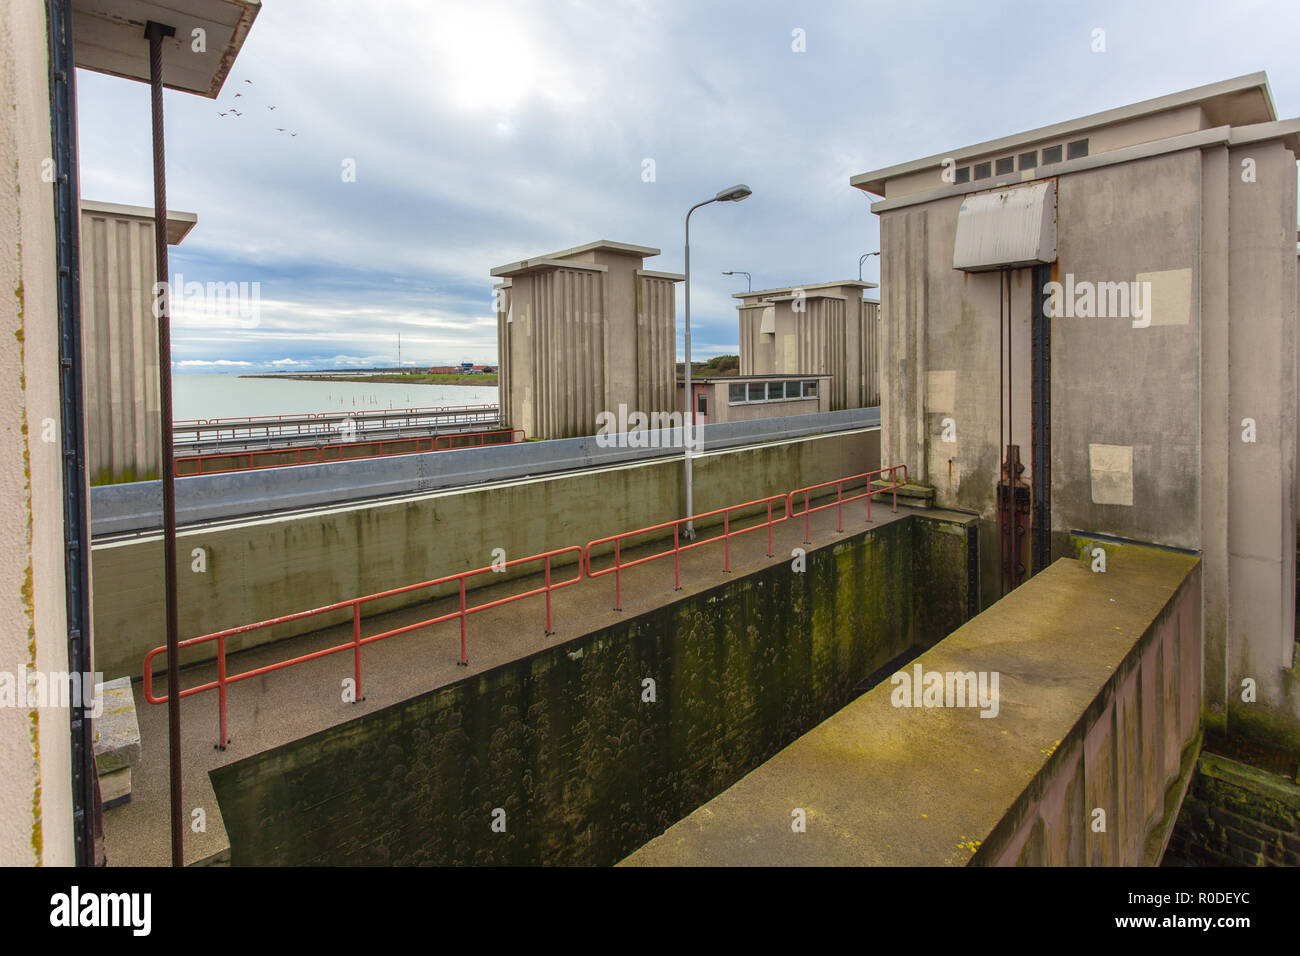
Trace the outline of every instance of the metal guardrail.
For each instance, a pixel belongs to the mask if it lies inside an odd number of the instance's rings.
[[[451,435],[380,438],[361,441],[298,446],[263,450],[219,452],[175,458],[178,475],[183,467],[196,463],[198,471],[184,475],[209,475],[272,468],[391,457],[398,455],[446,451],[523,441],[524,431],[511,429],[480,432],[470,432]],[[203,463],[214,460],[227,460],[248,458],[248,465],[206,469]],[[379,451],[369,455],[348,455],[346,449],[378,446]],[[506,440],[488,442],[486,438],[504,435],[509,436]],[[408,448],[385,451],[385,446],[415,446]],[[465,444],[453,445],[452,440],[468,440]],[[282,460],[291,454],[295,460]]]
[[[175,445],[198,444],[205,442],[305,437],[336,433],[339,425],[350,423],[357,428],[377,424],[383,427],[408,427],[423,425],[472,423],[496,420],[499,415],[499,406],[492,404],[437,406],[396,409],[326,412],[184,420],[174,421],[173,428]]]
[[[351,649],[353,653],[355,701],[362,698],[361,646],[458,618],[460,623],[460,665],[467,666],[467,621],[468,615],[542,594],[546,595],[545,635],[553,635],[551,592],[611,573],[615,575],[615,610],[621,610],[622,571],[672,554],[675,571],[674,590],[680,590],[680,553],[722,540],[725,554],[724,571],[730,571],[730,538],[763,528],[768,529],[767,557],[773,557],[772,527],[794,516],[810,516],[813,512],[836,506],[840,509],[838,530],[842,530],[842,504],[866,498],[869,518],[871,497],[893,490],[896,513],[898,488],[907,481],[907,466],[895,466],[812,486],[594,540],[583,547],[572,545],[486,567],[372,594],[180,641],[180,650],[216,641],[217,679],[177,691],[180,699],[215,689],[219,695],[219,748],[223,750],[228,742],[227,689],[232,684]],[[226,638],[344,609],[352,609],[352,641],[245,671],[232,676],[227,673]],[[361,605],[399,594],[454,583],[458,584],[459,609],[363,638],[361,634]],[[535,562],[543,562],[545,578],[544,585],[474,606],[466,603],[466,579]],[[669,527],[673,528],[673,548],[625,562],[621,559],[623,540],[658,532]],[[681,545],[680,525],[710,518],[723,515],[723,533]],[[167,649],[165,645],[150,649],[143,661],[144,698],[151,704],[167,704],[170,694],[159,697],[153,694],[153,659]],[[577,574],[558,582],[552,580],[552,558],[571,553],[577,554]],[[730,525],[731,513],[766,507],[766,521],[732,531]],[[614,565],[600,570],[592,570],[592,549],[614,543]],[[836,485],[836,501],[810,509],[811,492]],[[867,492],[844,499],[843,484],[867,480]],[[890,475],[890,487],[871,490],[870,478],[884,474]],[[792,502],[801,493],[805,498],[805,511],[793,515]],[[781,518],[773,518],[773,502],[785,504]],[[811,543],[807,529],[804,542]]]
[[[176,483],[178,523],[185,525],[420,492],[681,456],[681,428],[659,431],[660,447],[631,448],[622,435],[577,438],[465,449],[453,457],[431,453],[179,478]],[[879,408],[871,408],[699,426],[702,453],[749,445],[880,426]],[[161,527],[161,481],[149,481],[91,487],[91,527],[94,536],[150,531]]]
[[[583,577],[582,548],[569,546],[544,553],[419,583],[180,641],[177,646],[182,649],[216,641],[218,674],[215,680],[179,691],[179,699],[216,689],[219,701],[219,749],[224,749],[229,740],[227,688],[232,684],[351,649],[353,653],[355,701],[362,699],[361,646],[456,618],[460,620],[461,665],[468,665],[466,623],[468,615],[544,593],[546,597],[546,633],[551,635],[551,591],[578,583]],[[233,636],[350,607],[352,611],[353,636],[352,641],[232,675],[227,674],[226,639]],[[400,594],[433,587],[452,582],[459,582],[459,610],[366,637],[361,636],[361,604]],[[471,577],[534,561],[544,561],[546,581],[544,586],[478,605],[467,605],[465,581]],[[156,697],[153,692],[153,658],[167,649],[165,645],[152,649],[143,660],[143,695],[150,704],[166,704],[170,696]],[[574,551],[578,556],[578,573],[573,577],[554,583],[551,578],[551,558]]]

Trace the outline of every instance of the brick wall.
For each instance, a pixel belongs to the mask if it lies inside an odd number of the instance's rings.
[[[1293,780],[1208,752],[1203,752],[1165,857],[1165,865],[1218,866],[1300,866],[1300,785]]]

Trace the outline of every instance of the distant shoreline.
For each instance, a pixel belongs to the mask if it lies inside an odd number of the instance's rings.
[[[346,375],[278,373],[247,373],[238,376],[242,378],[258,378],[337,382],[391,383],[402,384],[467,386],[480,385],[498,386],[498,374],[459,375],[437,374],[405,374]]]

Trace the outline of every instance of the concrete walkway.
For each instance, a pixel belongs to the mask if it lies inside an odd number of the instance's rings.
[[[901,672],[998,673],[997,708],[937,706],[896,706],[893,680],[880,683],[626,859],[619,865],[716,866],[745,865],[947,866],[969,864],[983,842],[1052,766],[1064,767],[1071,747],[1082,752],[1081,728],[1135,645],[1163,620],[1169,603],[1198,564],[1197,557],[1133,546],[1115,551],[1107,573],[1093,573],[1083,561],[1062,558],[924,653]],[[1137,830],[1147,822],[1145,812],[1102,800],[1110,810],[1110,831]],[[1135,784],[1109,776],[1110,755],[1089,736],[1087,751],[1100,753],[1102,792],[1113,784],[1129,794]],[[1159,735],[1148,729],[1139,752],[1165,752]],[[1065,818],[1073,833],[1086,830],[1082,810]],[[1068,843],[1067,833],[1047,833],[1048,843]],[[1140,744],[1126,736],[1119,744],[1126,753]],[[1114,765],[1133,776],[1135,767],[1119,758]],[[1164,795],[1165,778],[1158,774],[1155,796]],[[805,830],[797,831],[795,813],[802,812]],[[1199,614],[1199,577],[1192,595]],[[1199,686],[1187,689],[1199,702]],[[1199,678],[1199,658],[1190,675]]]
[[[208,773],[213,769],[564,642],[725,581],[721,540],[681,554],[681,592],[674,591],[672,556],[623,572],[622,612],[614,612],[614,575],[589,580],[552,592],[554,635],[544,635],[545,597],[538,595],[468,616],[468,667],[459,667],[459,622],[454,619],[367,645],[362,650],[362,702],[343,703],[341,682],[354,673],[351,649],[232,685],[228,693],[229,748],[218,751],[218,698],[214,689],[182,700],[183,804],[187,817],[185,863],[221,862],[230,849]],[[170,864],[167,706],[147,704],[138,677],[134,686],[142,743],[142,762],[136,770],[132,802],[105,812],[105,838],[109,866]],[[792,549],[805,546],[802,517],[773,526],[773,558],[767,558],[767,531],[755,530],[731,540],[731,574],[745,574],[790,558]],[[226,670],[231,675],[351,641],[350,623],[231,655]],[[837,534],[835,508],[812,515],[812,551],[834,545],[845,536],[898,520],[913,512],[902,506],[894,516],[887,496],[873,501],[871,525],[865,521],[865,502],[858,501],[844,507],[844,534]],[[455,610],[458,602],[443,599],[362,620],[362,637],[425,620]],[[468,602],[480,604],[541,586],[540,575],[473,590]],[[202,664],[182,670],[182,685],[189,688],[216,678],[216,664]],[[624,553],[624,561],[672,546],[670,540]],[[553,571],[553,580],[573,576],[573,566]],[[166,688],[165,675],[155,680],[154,694],[163,695]],[[193,831],[201,810],[206,830]],[[701,530],[701,539],[721,532],[712,528]],[[597,570],[611,562],[596,558]],[[285,613],[306,609],[286,606]]]

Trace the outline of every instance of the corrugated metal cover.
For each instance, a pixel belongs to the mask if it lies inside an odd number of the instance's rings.
[[[1056,260],[1056,209],[1055,182],[1050,180],[1024,184],[993,191],[968,195],[959,210],[954,248],[953,268],[974,272],[1052,262]]]

